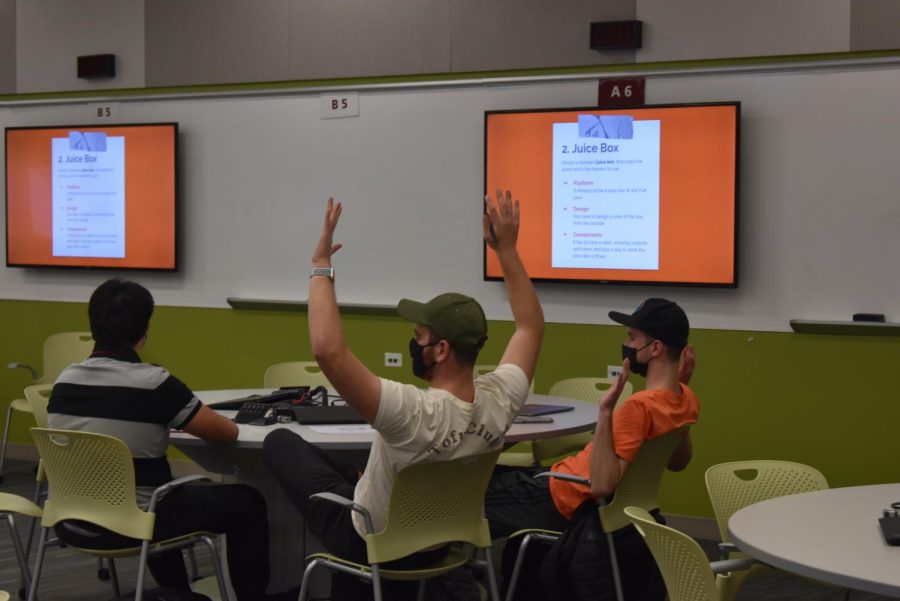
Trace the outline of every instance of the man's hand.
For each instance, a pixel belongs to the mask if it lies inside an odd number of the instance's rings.
[[[511,248],[515,249],[519,225],[519,200],[513,201],[511,192],[507,190],[505,197],[499,188],[496,193],[496,201],[493,203],[489,195],[485,196],[486,213],[483,217],[483,227],[484,237],[490,248],[497,252]]]
[[[689,384],[692,375],[695,368],[696,360],[695,352],[693,346],[689,344],[682,350],[679,371],[679,381],[684,384]]]
[[[331,256],[339,250],[342,246],[341,244],[333,244],[332,238],[340,216],[342,211],[342,206],[341,202],[335,203],[333,198],[329,198],[328,200],[323,229],[319,240],[315,248],[312,259],[312,265],[315,267],[331,267]]]
[[[600,412],[612,412],[617,402],[628,379],[630,372],[630,363],[629,359],[625,359],[622,366],[622,370],[617,377],[615,381],[606,392],[600,401]]]

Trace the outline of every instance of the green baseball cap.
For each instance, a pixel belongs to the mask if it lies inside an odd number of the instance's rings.
[[[429,326],[441,338],[448,341],[452,347],[465,352],[479,352],[487,339],[487,323],[482,307],[475,299],[458,293],[443,293],[424,303],[403,298],[399,303],[397,309],[400,316],[407,320]]]

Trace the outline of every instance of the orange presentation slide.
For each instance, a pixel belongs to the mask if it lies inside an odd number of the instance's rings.
[[[104,126],[74,126],[6,129],[7,266],[79,267],[166,270],[176,270],[176,156],[178,127],[176,123]]]
[[[497,189],[511,190],[522,206],[518,248],[530,276],[535,280],[681,284],[731,287],[737,285],[736,260],[737,187],[740,103],[656,106],[616,110],[579,109],[487,112],[485,116],[485,191],[493,196]],[[490,280],[503,276],[495,253],[485,247],[485,277]]]

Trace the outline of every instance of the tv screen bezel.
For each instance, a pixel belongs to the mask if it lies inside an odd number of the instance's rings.
[[[563,278],[528,277],[535,283],[555,283],[597,285],[650,286],[736,289],[739,283],[740,166],[741,101],[713,101],[711,102],[650,104],[630,107],[625,106],[605,107],[600,106],[530,109],[488,110],[484,112],[483,161],[483,184],[484,194],[494,196],[495,190],[488,190],[488,121],[490,115],[533,113],[558,113],[584,111],[619,111],[651,109],[686,108],[695,108],[725,106],[735,107],[734,190],[734,217],[732,282],[704,282],[648,280]],[[483,281],[503,281],[503,276],[489,276],[487,270],[488,246],[484,241],[482,271]]]
[[[89,271],[129,271],[175,273],[181,269],[181,243],[182,215],[180,186],[179,137],[180,131],[179,122],[168,121],[164,122],[149,122],[106,124],[73,124],[26,126],[10,126],[4,128],[4,179],[5,253],[6,267],[33,269]],[[9,131],[69,129],[102,130],[106,129],[156,127],[170,127],[173,131],[173,170],[174,176],[173,205],[173,238],[174,250],[172,267],[119,266],[113,265],[59,265],[39,263],[10,263],[9,180],[8,139]]]

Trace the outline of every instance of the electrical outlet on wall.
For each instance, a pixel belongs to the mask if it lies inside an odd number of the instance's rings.
[[[622,365],[607,365],[607,379],[613,379],[617,378],[622,371]]]
[[[385,367],[402,367],[402,353],[385,352]]]

